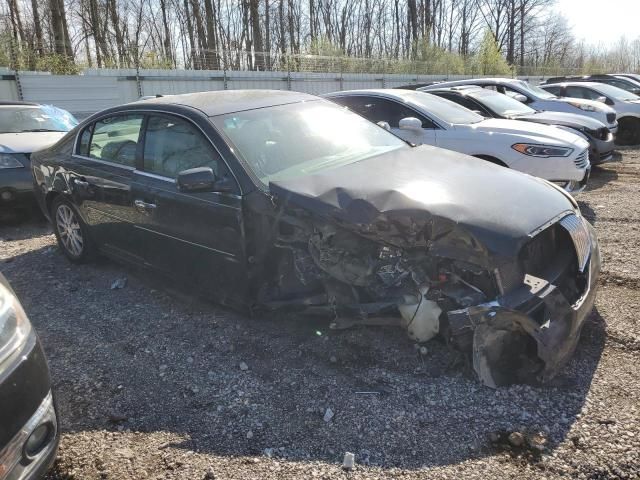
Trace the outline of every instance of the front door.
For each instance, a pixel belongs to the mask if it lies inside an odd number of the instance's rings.
[[[242,199],[238,188],[232,192],[202,192],[196,193],[180,192],[175,181],[180,171],[203,166],[212,168],[217,178],[227,177],[237,185],[221,156],[196,125],[183,118],[171,115],[154,114],[149,116],[144,132],[143,169],[135,172],[132,187],[132,196],[138,217],[136,229],[143,240],[145,260],[163,273],[197,287],[204,293],[216,297],[223,302],[233,303],[236,298],[243,298],[246,285],[246,277],[242,215]]]

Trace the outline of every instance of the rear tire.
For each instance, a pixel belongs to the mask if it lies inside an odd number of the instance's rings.
[[[636,118],[623,118],[619,120],[619,129],[616,138],[616,143],[619,145],[636,145],[640,144],[640,119]]]
[[[52,202],[51,212],[51,216],[54,232],[59,246],[62,251],[69,260],[74,263],[85,263],[93,259],[95,250],[94,245],[90,237],[88,227],[83,221],[76,208],[73,204],[60,195]]]

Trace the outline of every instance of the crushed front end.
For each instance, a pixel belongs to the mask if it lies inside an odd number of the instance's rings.
[[[498,272],[503,283],[507,285],[505,294],[491,302],[453,311],[446,312],[452,338],[461,338],[464,344],[471,342],[474,369],[483,383],[491,387],[531,381],[545,382],[555,376],[571,357],[577,345],[583,324],[594,305],[600,268],[600,254],[594,229],[584,218],[570,213],[541,231],[532,233],[530,240],[521,251],[518,263],[511,272],[506,268]]]
[[[302,209],[292,209],[278,218],[273,250],[265,254],[265,270],[261,276],[272,280],[261,284],[258,295],[258,306],[272,310],[287,310],[332,317],[337,329],[359,324],[378,325],[396,324],[405,328],[413,341],[424,342],[440,334],[454,347],[471,354],[474,368],[482,382],[492,387],[514,383],[544,382],[554,376],[571,356],[576,346],[584,320],[593,306],[600,263],[597,241],[593,229],[578,213],[567,211],[528,236],[516,258],[503,257],[497,262],[480,242],[459,225],[446,219],[425,216],[418,212],[379,216],[374,220],[355,225],[321,217]]]

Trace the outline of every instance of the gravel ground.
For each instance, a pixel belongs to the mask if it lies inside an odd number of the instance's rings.
[[[494,390],[479,385],[465,359],[435,340],[419,351],[400,330],[389,328],[362,328],[338,332],[327,329],[327,323],[294,317],[251,319],[190,297],[176,287],[106,260],[93,265],[71,266],[59,252],[48,226],[34,221],[0,228],[0,267],[19,294],[48,354],[63,430],[59,456],[48,478],[176,479],[363,478],[561,478],[599,479],[640,477],[640,326],[640,150],[624,149],[616,161],[594,170],[589,190],[580,196],[581,208],[598,229],[605,264],[596,309],[586,325],[575,358],[558,379],[543,388],[516,386]],[[356,468],[348,473],[341,468],[345,452],[355,453]],[[127,278],[125,288],[111,289],[114,280]]]

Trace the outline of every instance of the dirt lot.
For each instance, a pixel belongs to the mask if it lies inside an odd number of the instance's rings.
[[[399,329],[364,328],[338,332],[328,330],[326,322],[311,323],[301,318],[251,319],[194,299],[158,280],[107,261],[80,267],[70,265],[59,252],[47,224],[30,223],[0,227],[0,268],[15,288],[40,335],[49,358],[63,429],[60,453],[50,479],[90,478],[253,479],[278,478],[560,478],[640,478],[640,263],[640,150],[624,150],[617,161],[595,169],[589,190],[579,197],[583,211],[598,229],[605,264],[597,306],[585,328],[576,357],[553,385],[537,388],[521,386],[492,390],[478,384],[465,360],[434,340],[421,353]],[[511,447],[503,436],[512,432],[537,433],[549,440],[542,450]],[[356,470],[347,473],[341,469],[344,452],[356,454]],[[128,278],[123,289],[111,289],[114,280]]]

